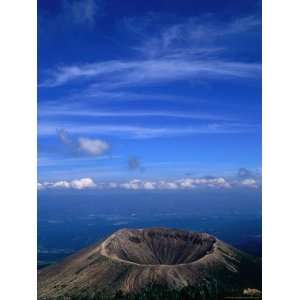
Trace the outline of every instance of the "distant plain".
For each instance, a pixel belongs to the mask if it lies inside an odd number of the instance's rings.
[[[214,235],[240,249],[256,256],[261,256],[261,191],[256,189],[213,190],[203,189],[204,190],[178,191],[101,191],[97,190],[83,191],[39,191],[38,196],[38,268],[57,262],[78,250],[106,237],[121,228],[160,227],[171,227],[206,232]]]

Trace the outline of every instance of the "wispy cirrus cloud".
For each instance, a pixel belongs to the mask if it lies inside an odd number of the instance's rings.
[[[53,98],[43,98],[39,106],[39,113],[47,110],[52,111],[59,110],[64,111],[72,109],[77,110],[86,110],[89,104],[94,105],[96,100],[104,104],[111,104],[112,102],[119,103],[127,102],[152,101],[171,103],[177,102],[180,103],[194,103],[196,100],[198,104],[207,102],[207,99],[197,97],[193,97],[183,94],[175,94],[171,92],[167,93],[151,92],[138,92],[131,90],[101,90],[98,83],[93,83],[83,87],[72,89],[72,93],[66,94],[66,95]]]
[[[209,113],[196,113],[188,111],[184,112],[180,111],[145,110],[117,110],[113,111],[106,110],[85,108],[86,106],[77,107],[73,105],[66,105],[61,107],[59,106],[40,106],[39,111],[39,118],[48,117],[58,117],[62,116],[69,117],[97,117],[123,117],[132,118],[147,117],[170,118],[187,119],[191,119],[207,121],[236,121],[235,118],[228,116]]]
[[[38,26],[40,34],[40,37],[43,36],[50,31],[53,30],[57,31],[57,34],[65,33],[71,31],[77,31],[79,28],[84,29],[94,29],[98,17],[103,15],[104,8],[102,0],[62,0],[53,2],[53,7],[55,7],[55,10],[49,12],[47,8],[47,3],[45,3],[39,7],[38,16]],[[54,1],[49,1],[48,0],[49,4]]]
[[[86,24],[90,26],[94,26],[96,18],[99,7],[100,1],[94,0],[81,0],[73,1],[69,0],[65,0],[63,1],[62,2],[62,11],[60,17],[65,19],[66,22],[71,22],[75,24]]]
[[[234,60],[227,55],[224,39],[248,31],[257,29],[260,24],[257,17],[249,16],[224,23],[216,24],[197,18],[190,18],[184,23],[174,24],[161,28],[157,33],[153,34],[149,31],[140,42],[132,47],[136,54],[134,59],[120,59],[68,65],[60,65],[48,71],[46,77],[39,86],[48,88],[66,85],[80,80],[89,82],[94,81],[99,90],[110,90],[137,85],[147,85],[192,79],[196,80],[236,78],[256,78],[260,76],[260,63]],[[147,26],[141,26],[143,30],[147,33]],[[126,26],[132,31],[132,26]],[[131,23],[127,20],[127,24]]]
[[[226,41],[242,33],[244,34],[252,31],[256,31],[261,24],[260,19],[256,16],[253,15],[249,16],[237,18],[228,22],[221,22],[217,23],[210,17],[197,18],[193,17],[186,20],[182,23],[177,23],[166,26],[153,36],[151,33],[153,30],[153,19],[150,18],[141,20],[132,18],[125,20],[124,24],[131,32],[142,34],[135,28],[140,28],[144,31],[148,29],[150,37],[142,39],[141,45],[135,48],[138,52],[147,57],[160,57],[164,56],[177,57],[197,57],[208,58],[212,56],[218,56],[229,50],[226,45]]]
[[[86,156],[80,157],[80,159],[77,157],[65,157],[59,158],[55,157],[49,157],[44,155],[40,155],[38,158],[38,167],[53,167],[57,166],[62,167],[71,167],[78,163],[78,162],[82,162],[87,165],[94,164],[99,164],[100,162],[107,161],[111,161],[112,159],[116,160],[121,158],[121,156],[117,155],[112,155],[108,154],[110,155],[103,155],[95,157],[96,156]]]
[[[211,123],[201,126],[179,127],[150,127],[126,125],[111,125],[107,124],[103,125],[88,125],[80,124],[80,126],[73,123],[64,123],[64,128],[72,128],[72,133],[77,134],[90,134],[92,135],[101,133],[103,135],[112,135],[125,138],[143,139],[164,137],[171,136],[180,136],[206,134],[236,134],[248,132],[255,132],[258,130],[258,126],[249,124],[225,124]],[[45,122],[39,126],[38,131],[39,136],[48,136],[55,135],[59,124],[53,123],[45,123]]]
[[[207,60],[175,58],[166,57],[162,59],[155,59],[131,61],[110,61],[87,64],[67,66],[60,66],[48,72],[49,77],[39,84],[40,87],[55,87],[67,84],[77,80],[83,80],[96,79],[98,83],[98,87],[104,89],[112,89],[134,85],[147,85],[155,83],[160,83],[171,82],[195,78],[198,80],[208,78],[216,78],[220,79],[233,78],[257,78],[260,74],[260,64],[254,63],[239,62],[216,60]]]

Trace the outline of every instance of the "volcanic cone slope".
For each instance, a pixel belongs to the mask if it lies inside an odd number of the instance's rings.
[[[76,295],[80,294],[91,295],[100,292],[113,296],[119,289],[125,293],[138,292],[150,285],[158,285],[176,289],[186,286],[196,286],[202,288],[207,296],[215,296],[219,293],[228,293],[241,292],[247,288],[260,288],[260,260],[238,250],[208,234],[174,229],[160,228],[151,228],[147,229],[123,229],[116,232],[104,240],[69,257],[60,263],[40,270],[38,274],[38,299],[50,299],[65,295]]]

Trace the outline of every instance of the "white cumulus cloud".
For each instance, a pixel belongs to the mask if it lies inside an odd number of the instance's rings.
[[[247,179],[245,179],[241,181],[241,184],[244,186],[256,188],[258,185],[257,181],[255,179],[249,178]]]
[[[53,183],[52,187],[55,188],[70,188],[71,186],[69,182],[67,181],[60,181]]]
[[[153,182],[144,182],[144,189],[149,190],[154,190],[156,187],[155,183]]]
[[[181,188],[194,188],[202,186],[205,186],[215,188],[229,188],[231,187],[231,183],[229,181],[222,177],[218,177],[214,178],[187,178],[179,180],[178,179],[178,184],[179,184]]]
[[[90,178],[81,178],[83,179],[72,180],[71,183],[70,182],[72,188],[81,190],[79,189],[91,188],[96,187],[96,185],[92,179]]]
[[[38,182],[37,184],[37,188],[38,190],[42,190],[44,187],[44,185],[43,184]]]
[[[102,154],[110,148],[109,144],[102,140],[98,139],[92,139],[80,137],[79,139],[78,137],[78,146],[79,150],[87,154],[92,155],[100,155]]]
[[[62,128],[56,130],[57,135],[62,144],[64,144],[71,152],[72,153],[79,153],[92,156],[98,156],[103,154],[108,150],[110,149],[110,145],[106,142],[100,139],[95,139],[84,137],[77,137],[77,138],[70,136],[69,132]]]
[[[38,188],[38,190],[47,189],[69,189],[71,188],[80,190],[83,189],[89,188],[93,188],[97,187],[96,183],[90,178],[80,178],[82,179],[77,179],[69,181],[65,180],[58,181],[54,182],[47,182],[39,183],[37,184]]]

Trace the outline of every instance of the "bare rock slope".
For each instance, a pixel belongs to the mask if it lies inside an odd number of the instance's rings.
[[[147,229],[127,229],[119,230],[106,239],[69,257],[62,262],[38,271],[38,299],[52,299],[60,296],[77,294],[92,295],[98,292],[113,295],[119,290],[125,293],[138,292],[150,285],[154,284],[176,289],[186,286],[196,286],[204,289],[206,294],[214,296],[221,292],[229,295],[250,288],[261,289],[260,275],[261,271],[261,264],[260,260],[238,250],[210,235],[203,233],[163,228],[151,228]]]

